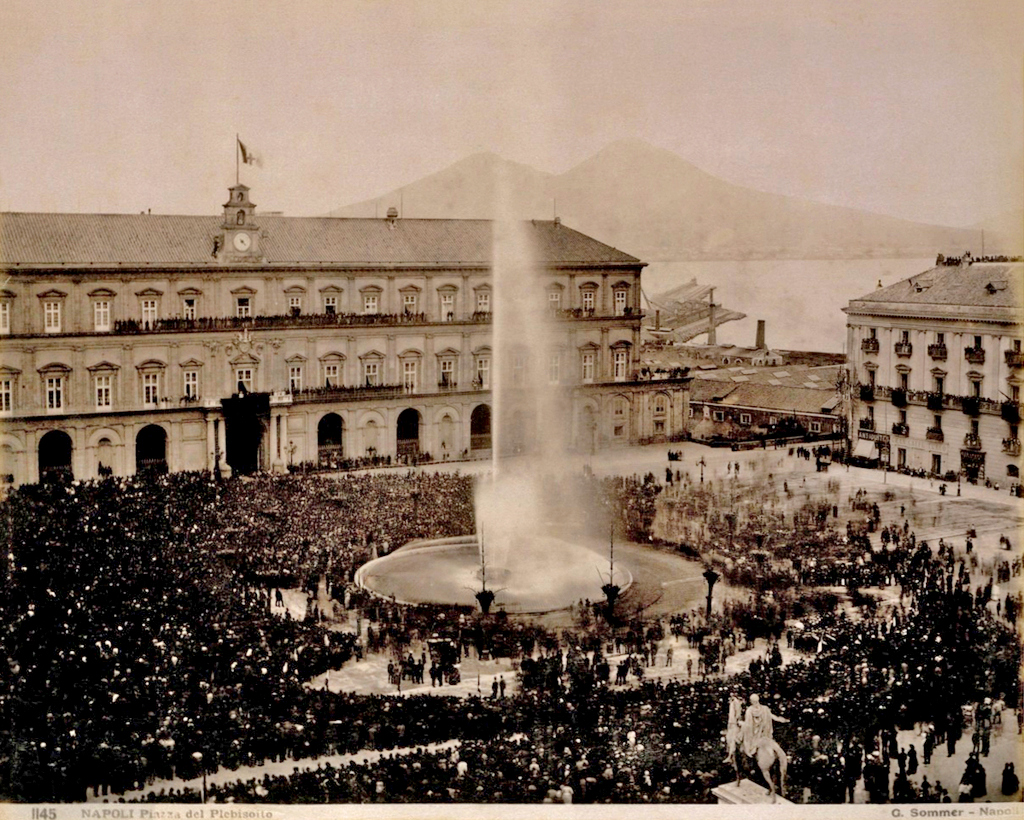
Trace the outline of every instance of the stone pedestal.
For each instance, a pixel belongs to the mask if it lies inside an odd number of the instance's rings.
[[[712,793],[720,805],[769,804],[773,802],[767,789],[747,779],[742,779],[739,784],[732,782],[721,784],[713,789]],[[773,803],[781,805],[792,803],[781,796],[777,794]]]

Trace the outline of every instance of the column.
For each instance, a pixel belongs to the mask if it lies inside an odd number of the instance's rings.
[[[606,327],[601,327],[601,337],[598,366],[599,368],[599,380],[603,381],[607,381],[611,379],[612,373],[611,367],[612,353],[610,349],[608,340],[609,336],[609,329]]]
[[[569,276],[568,285],[569,291],[567,303],[565,307],[569,309],[575,309],[581,306],[578,290],[576,286],[576,273],[570,273]]]
[[[600,303],[599,307],[600,315],[608,315],[611,313],[611,309],[609,297],[608,274],[602,274]]]
[[[457,383],[460,389],[466,389],[471,386],[474,378],[473,367],[472,341],[470,332],[463,332],[459,352],[458,364]]]
[[[395,375],[397,367],[396,362],[396,338],[394,334],[388,334],[386,338],[386,356],[384,366],[385,373],[381,375],[385,384],[394,384],[401,382],[397,380]]]
[[[207,469],[211,471],[215,470],[216,455],[215,422],[211,415],[207,415],[205,420],[206,422],[207,444]]]
[[[220,456],[220,464],[222,473],[230,476],[231,471],[226,461],[226,422],[222,418],[217,425],[218,435],[218,448]]]
[[[280,449],[280,440],[278,434],[278,427],[281,416],[279,412],[272,410],[270,415],[269,432],[270,445],[268,462],[270,467],[270,471],[274,472],[274,466],[279,462],[280,458],[279,447]]]
[[[424,346],[420,377],[422,383],[420,392],[436,392],[439,380],[439,371],[434,348],[434,337],[432,332],[428,329],[424,339]]]
[[[460,292],[460,302],[459,313],[457,317],[459,320],[464,321],[470,317],[472,311],[469,308],[469,275],[465,273],[462,276],[462,284]]]

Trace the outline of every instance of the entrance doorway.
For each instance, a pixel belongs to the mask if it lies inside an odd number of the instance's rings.
[[[266,433],[269,423],[269,393],[250,393],[221,400],[224,415],[226,442],[225,459],[234,474],[250,474],[267,467],[267,456],[265,444]]]
[[[471,416],[471,451],[476,452],[492,449],[491,429],[491,407],[486,404],[482,404],[473,409]]]
[[[168,471],[166,456],[167,433],[160,425],[148,425],[140,430],[136,437],[136,473],[146,473],[163,474]]]
[[[406,456],[415,456],[419,454],[420,413],[411,407],[401,412],[397,420],[397,453],[400,458]]]
[[[73,445],[70,437],[66,432],[59,430],[48,431],[39,441],[39,481],[69,480],[73,477],[72,462]]]
[[[327,413],[318,424],[318,461],[321,466],[337,465],[343,457],[343,443],[344,423],[340,415],[336,413]]]

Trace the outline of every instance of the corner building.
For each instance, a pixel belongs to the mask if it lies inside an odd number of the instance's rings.
[[[851,301],[847,307],[847,350],[852,389],[850,429],[854,455],[879,459],[883,465],[924,471],[938,476],[955,475],[1007,484],[1019,480],[1022,361],[1022,312],[1024,308],[1024,264],[1017,262],[971,262],[967,255]]]
[[[329,466],[372,455],[401,459],[428,455],[435,461],[491,455],[491,378],[497,367],[491,345],[492,222],[468,220],[350,219],[261,216],[244,185],[235,185],[220,217],[133,215],[4,213],[0,217],[0,474],[14,484],[38,481],[52,471],[84,478],[157,470],[280,471],[307,461]],[[541,366],[564,391],[569,441],[580,450],[679,436],[687,413],[687,379],[638,382],[641,261],[554,221],[525,223],[544,275],[537,295],[557,319],[559,343]]]

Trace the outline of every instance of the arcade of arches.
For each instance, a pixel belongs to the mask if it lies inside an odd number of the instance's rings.
[[[289,465],[312,464],[331,469],[345,466],[344,462],[371,455],[403,459],[427,456],[437,461],[490,457],[495,441],[493,406],[474,395],[460,401],[447,397],[410,406],[402,402],[328,407],[321,403],[293,403],[290,397],[254,393],[221,401],[221,406],[196,419],[189,410],[122,425],[105,419],[94,425],[75,423],[43,431],[35,441],[20,430],[9,430],[4,444],[16,469],[12,476],[14,485],[59,476],[85,479],[147,471],[231,469],[232,473],[287,470]],[[607,446],[673,439],[685,431],[688,408],[679,385],[650,386],[641,383],[618,385],[614,392],[596,388],[565,396],[565,403],[545,412],[544,433],[552,432],[551,442],[571,441],[577,452],[593,452]],[[520,413],[502,432],[501,448],[507,452],[523,452],[540,441],[533,433],[525,409],[512,405],[509,413]],[[33,453],[32,460],[18,472],[17,453]],[[564,422],[566,429],[555,431],[556,424]]]

